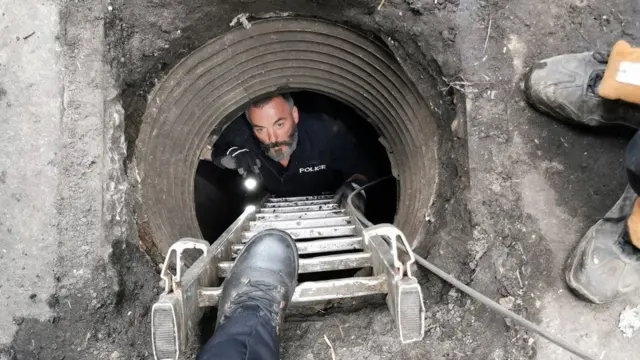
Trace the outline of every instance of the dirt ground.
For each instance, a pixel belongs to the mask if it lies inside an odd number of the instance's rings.
[[[171,66],[210,38],[225,33],[232,18],[248,9],[254,14],[281,12],[326,18],[379,34],[396,54],[425,96],[442,99],[440,159],[443,174],[434,231],[421,254],[493,299],[513,304],[512,309],[604,359],[632,359],[640,348],[617,330],[618,315],[625,306],[640,304],[640,293],[608,306],[589,305],[575,299],[563,282],[563,265],[569,251],[587,229],[614,204],[626,186],[621,157],[630,133],[577,129],[559,123],[528,108],[520,90],[521,76],[536,60],[566,52],[606,49],[620,36],[640,44],[640,2],[633,0],[602,3],[594,0],[491,1],[471,0],[392,0],[379,4],[362,1],[205,1],[175,2],[115,0],[63,2],[9,1],[0,19],[4,35],[0,43],[0,114],[0,202],[7,205],[0,211],[0,262],[6,270],[0,276],[0,318],[0,359],[150,359],[149,309],[159,292],[157,268],[138,246],[127,175],[138,127],[148,92]],[[385,307],[378,305],[353,312],[333,311],[304,318],[291,318],[283,334],[283,359],[331,359],[325,335],[334,346],[336,359],[577,359],[500,318],[429,274],[423,273],[427,312],[427,332],[424,342],[403,346],[397,340],[393,321]],[[449,85],[455,81],[466,83],[453,92]]]

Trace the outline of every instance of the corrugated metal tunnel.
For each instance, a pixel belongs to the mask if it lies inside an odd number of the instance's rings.
[[[203,45],[176,65],[151,93],[136,145],[135,155],[142,210],[137,219],[146,226],[141,235],[149,237],[163,254],[174,241],[184,237],[201,237],[195,212],[193,179],[201,152],[216,131],[237,117],[252,99],[269,93],[283,91],[308,91],[332,97],[353,108],[369,122],[381,136],[386,144],[392,169],[398,181],[398,198],[395,224],[411,239],[422,239],[430,206],[434,197],[438,175],[436,122],[428,105],[390,51],[377,39],[337,24],[314,19],[294,18],[274,18],[253,22],[249,29],[237,28]]]

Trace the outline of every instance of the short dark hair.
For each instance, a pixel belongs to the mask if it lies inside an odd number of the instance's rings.
[[[252,107],[261,107],[274,99],[278,97],[282,97],[288,105],[290,109],[295,106],[293,98],[290,93],[283,93],[281,94],[272,94],[264,97],[260,97],[255,100],[249,105],[245,111],[245,116],[248,121],[249,119],[249,109]]]

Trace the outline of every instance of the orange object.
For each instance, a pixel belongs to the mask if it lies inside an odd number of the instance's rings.
[[[640,249],[640,200],[636,199],[634,203],[633,209],[630,215],[627,220],[627,227],[629,231],[630,238],[632,243],[635,247]]]
[[[604,98],[614,100],[623,100],[628,102],[640,104],[640,48],[633,48],[630,44],[623,40],[619,40],[613,47],[611,51],[603,78],[598,88],[598,95]]]

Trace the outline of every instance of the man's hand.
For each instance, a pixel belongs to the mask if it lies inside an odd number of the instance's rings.
[[[337,191],[335,195],[334,200],[339,203],[344,202],[346,203],[349,196],[358,189],[363,186],[368,182],[362,178],[358,177],[353,177],[346,181]],[[366,195],[364,191],[360,191],[352,197],[352,203],[356,210],[357,210],[364,215],[365,210],[366,200]]]
[[[261,164],[259,159],[258,159],[247,149],[243,149],[236,147],[232,147],[227,151],[227,155],[222,157],[220,160],[221,165],[228,169],[235,169],[244,177],[254,175],[259,177]]]

